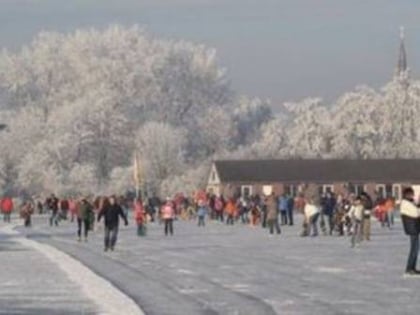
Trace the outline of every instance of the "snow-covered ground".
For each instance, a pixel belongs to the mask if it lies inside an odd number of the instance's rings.
[[[116,315],[122,313],[129,315],[143,315],[138,305],[114,287],[107,281],[99,277],[89,269],[73,258],[49,245],[24,238],[8,226],[2,225],[0,229],[0,253],[2,257],[0,272],[1,285],[0,290],[0,314],[43,314],[47,315],[54,314],[101,314]]]
[[[399,222],[392,230],[382,229],[374,222],[372,241],[351,250],[349,238],[323,236],[316,238],[302,238],[298,236],[300,226],[284,227],[282,235],[270,237],[266,231],[259,228],[255,229],[239,224],[232,227],[209,221],[205,229],[199,228],[192,222],[175,222],[175,237],[163,237],[163,227],[157,224],[150,225],[147,238],[138,238],[135,234],[133,223],[128,227],[121,228],[119,241],[115,252],[103,253],[102,232],[97,230],[87,243],[77,243],[75,236],[76,223],[65,222],[58,228],[47,227],[44,220],[35,220],[35,227],[27,232],[33,239],[55,246],[78,259],[111,282],[138,303],[147,314],[159,315],[172,314],[242,314],[246,315],[277,314],[417,314],[420,303],[420,278],[404,278],[403,274],[408,248],[408,240],[403,234]]]

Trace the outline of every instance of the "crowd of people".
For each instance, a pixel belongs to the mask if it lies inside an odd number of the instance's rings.
[[[307,198],[282,194],[278,196],[273,193],[267,196],[257,194],[249,196],[239,196],[226,198],[222,195],[207,194],[203,192],[190,198],[180,195],[164,200],[155,195],[148,198],[139,198],[119,196],[103,197],[63,198],[59,199],[53,194],[43,201],[38,201],[27,200],[19,206],[20,215],[24,220],[26,226],[31,226],[31,215],[36,212],[40,213],[49,212],[49,226],[58,226],[61,220],[77,221],[78,227],[78,236],[80,240],[82,228],[86,238],[95,221],[95,217],[100,219],[107,210],[117,205],[122,218],[126,218],[131,209],[137,225],[137,232],[140,237],[146,235],[147,223],[158,221],[164,224],[165,235],[173,235],[174,228],[173,224],[175,219],[186,220],[197,220],[198,226],[205,227],[206,218],[232,225],[240,223],[255,227],[260,226],[268,229],[270,234],[281,234],[281,226],[294,225],[294,213],[303,213],[304,219],[301,236],[318,236],[319,227],[324,235],[352,235],[352,246],[358,244],[362,239],[370,240],[370,219],[372,215],[376,216],[383,226],[391,228],[394,222],[395,201],[391,198],[383,199],[377,199],[374,203],[368,193],[362,193],[359,197],[351,194],[345,197],[341,195],[337,196],[331,193]],[[0,208],[4,216],[4,221],[10,221],[10,214],[14,207],[12,198],[4,197],[0,202]]]
[[[69,198],[58,198],[53,194],[43,201],[27,200],[17,207],[26,227],[32,226],[31,217],[33,213],[49,213],[48,221],[50,226],[58,226],[62,220],[77,221],[77,241],[88,240],[89,231],[94,229],[95,222],[104,221],[104,251],[114,250],[118,237],[120,218],[127,226],[130,212],[137,226],[137,235],[143,237],[147,235],[147,224],[156,221],[162,224],[165,237],[174,235],[174,221],[179,220],[196,221],[198,227],[205,227],[207,219],[228,225],[243,224],[255,228],[259,226],[267,229],[270,234],[281,234],[281,226],[293,226],[295,221],[294,217],[296,213],[304,214],[300,237],[317,237],[320,232],[324,235],[349,236],[351,248],[360,245],[362,241],[369,241],[371,237],[371,217],[376,217],[382,227],[392,228],[397,204],[393,198],[372,198],[368,193],[341,195],[335,195],[329,192],[324,195],[313,195],[308,197],[285,194],[277,195],[273,192],[268,195],[239,196],[226,198],[222,195],[207,194],[202,192],[190,198],[180,195],[163,200],[155,195],[148,198],[122,196]],[[410,255],[406,270],[407,274],[418,274],[416,267],[419,244],[420,222],[420,212],[413,199],[414,193],[411,188],[404,191],[400,207],[405,230],[410,237]],[[0,200],[0,208],[5,222],[10,222],[10,215],[14,209],[13,198],[5,197]]]

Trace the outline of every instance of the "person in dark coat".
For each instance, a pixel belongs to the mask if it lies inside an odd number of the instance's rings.
[[[275,229],[277,234],[281,234],[281,231],[278,219],[278,209],[276,197],[275,196],[273,191],[272,194],[266,198],[265,203],[265,204],[267,208],[267,222],[269,229],[269,233],[272,234],[274,233],[274,229]]]
[[[294,197],[291,195],[288,196],[287,204],[287,208],[288,224],[291,226],[295,225],[294,224],[293,216],[294,206]]]
[[[148,205],[149,203],[149,210],[150,212],[148,213],[151,219],[151,223],[155,221],[156,214],[159,213],[162,203],[160,199],[155,195],[157,194],[153,194],[153,195],[149,200]]]
[[[21,208],[20,215],[24,220],[24,226],[27,227],[31,227],[32,223],[31,222],[31,217],[34,212],[34,207],[32,202],[28,200],[29,201],[24,202],[24,203]]]
[[[55,226],[58,226],[59,218],[58,214],[59,206],[59,201],[57,197],[53,194],[46,200],[46,205],[48,209],[51,213],[51,215],[49,219],[50,226],[53,226],[53,222]]]
[[[328,193],[324,200],[322,205],[323,207],[323,214],[327,217],[329,229],[329,235],[333,235],[334,225],[334,219],[337,201],[336,203],[336,199],[333,194],[329,193]]]
[[[94,215],[93,208],[93,206],[88,202],[86,198],[83,198],[80,203],[80,204],[77,205],[77,222],[78,228],[77,233],[78,237],[78,241],[81,241],[82,225],[84,229],[84,241],[87,242],[88,236],[88,232],[90,229],[91,224],[92,220],[92,216]]]
[[[107,249],[114,250],[118,235],[119,225],[119,218],[121,217],[124,221],[126,226],[128,225],[128,221],[120,205],[116,201],[116,197],[110,197],[109,200],[105,199],[102,207],[99,213],[97,221],[100,222],[101,218],[104,217],[105,234],[104,235],[104,251],[109,251]]]
[[[67,220],[68,213],[69,209],[69,201],[66,199],[61,199],[59,203],[60,213],[60,217],[65,220]]]
[[[411,276],[420,276],[420,272],[416,268],[419,249],[420,220],[420,211],[414,202],[414,190],[410,187],[404,189],[403,194],[403,200],[401,201],[400,208],[401,217],[405,233],[410,237],[410,247],[409,256],[408,256],[405,274]]]

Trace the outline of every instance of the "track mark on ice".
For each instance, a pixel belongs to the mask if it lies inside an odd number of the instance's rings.
[[[325,273],[330,273],[335,274],[344,273],[347,271],[344,269],[340,268],[324,267],[320,267],[316,269],[318,272]]]
[[[69,278],[73,282],[80,286],[84,294],[96,304],[99,309],[99,314],[104,315],[144,315],[144,313],[136,303],[130,298],[124,294],[105,279],[100,277],[87,267],[77,260],[49,245],[40,243],[23,237],[20,237],[15,240],[22,245],[36,250],[42,254],[61,269]],[[7,227],[2,230],[9,235],[20,235],[15,231],[10,227]]]

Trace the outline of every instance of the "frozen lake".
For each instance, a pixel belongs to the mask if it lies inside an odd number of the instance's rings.
[[[58,229],[45,226],[46,220],[35,219],[35,228],[28,232],[34,239],[51,244],[73,256],[110,281],[139,304],[147,314],[157,315],[196,314],[309,314],[418,314],[420,302],[420,278],[403,278],[408,247],[408,239],[403,235],[401,225],[398,221],[393,230],[383,229],[374,221],[372,240],[354,249],[350,249],[350,240],[346,237],[321,236],[316,238],[299,238],[300,226],[283,227],[281,236],[270,237],[266,230],[238,224],[232,227],[217,222],[208,222],[205,228],[198,228],[194,222],[175,222],[175,234],[173,238],[163,236],[163,225],[149,224],[147,238],[139,238],[135,235],[134,222],[130,221],[130,226],[121,228],[119,241],[115,252],[103,253],[102,230],[92,234],[88,243],[77,243],[75,235],[76,223],[64,222]]]

